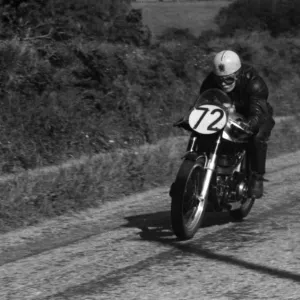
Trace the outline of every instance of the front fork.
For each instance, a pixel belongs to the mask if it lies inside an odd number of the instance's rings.
[[[204,169],[206,170],[204,178],[201,192],[199,197],[198,198],[203,200],[207,198],[210,184],[213,174],[216,168],[217,157],[217,153],[221,142],[221,139],[222,135],[219,135],[218,140],[217,138],[216,145],[214,151],[206,161]],[[192,136],[189,142],[187,149],[187,153],[196,151],[195,147],[197,138],[196,136]]]
[[[210,185],[213,174],[216,168],[217,160],[218,155],[217,154],[220,146],[222,135],[219,135],[218,140],[217,138],[216,145],[214,151],[210,156],[207,163],[206,163],[204,168],[206,171],[204,176],[203,181],[201,192],[199,196],[197,197],[198,201],[199,201],[197,210],[195,214],[195,217],[201,213],[203,209],[205,201],[207,201],[209,190]]]
[[[208,194],[209,188],[213,174],[216,168],[217,160],[218,155],[217,154],[221,141],[221,136],[220,134],[216,142],[216,146],[213,153],[211,153],[210,157],[207,163],[204,168],[206,170],[205,175],[203,181],[202,189],[200,194],[199,198],[200,202],[202,199],[203,201],[207,198]]]

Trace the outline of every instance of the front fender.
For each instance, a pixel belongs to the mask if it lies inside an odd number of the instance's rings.
[[[182,159],[184,159],[196,162],[199,161],[199,162],[201,161],[203,166],[205,166],[207,161],[207,156],[203,153],[200,154],[195,152],[189,152],[185,153],[182,157]],[[205,163],[203,165],[203,161],[204,159]]]

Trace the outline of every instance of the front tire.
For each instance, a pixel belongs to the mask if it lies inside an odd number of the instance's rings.
[[[172,199],[171,206],[171,222],[174,234],[181,240],[187,240],[193,237],[203,221],[207,203],[207,199],[199,202],[198,198],[201,192],[204,175],[203,163],[185,159],[183,162],[179,170],[175,181],[172,185],[170,193]],[[200,212],[195,218],[195,213],[199,205]]]

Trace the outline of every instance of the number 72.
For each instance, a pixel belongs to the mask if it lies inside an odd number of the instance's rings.
[[[217,108],[211,109],[208,107],[203,107],[203,106],[196,109],[199,111],[203,111],[195,125],[194,124],[193,129],[196,129],[200,124],[206,126],[206,130],[215,132],[220,130],[222,128],[217,127],[218,123],[223,120],[225,113],[221,108]],[[214,114],[218,114],[217,118],[211,117],[212,116],[216,115]],[[201,124],[204,121],[205,124]],[[210,113],[210,114],[207,113],[211,112]]]

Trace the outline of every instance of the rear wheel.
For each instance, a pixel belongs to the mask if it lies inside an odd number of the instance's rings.
[[[245,202],[243,203],[239,209],[234,210],[230,211],[230,215],[236,220],[241,220],[245,218],[250,212],[254,203],[255,199],[253,198],[247,198]]]
[[[249,192],[248,192],[250,187],[251,177],[250,180],[248,179],[247,182],[247,190],[245,191],[245,195],[243,200],[242,201],[242,205],[238,209],[230,211],[230,215],[236,220],[241,220],[245,218],[250,212],[255,201],[255,198],[249,196]],[[246,154],[244,161],[243,162],[242,170],[247,174],[247,178],[248,178],[250,177],[251,171],[250,173],[250,168],[248,158]]]
[[[170,194],[172,198],[171,207],[171,221],[173,230],[175,234],[179,239],[184,240],[191,239],[195,234],[202,222],[204,217],[207,201],[201,200],[199,202],[199,196],[201,192],[204,175],[203,162],[197,162],[189,160],[184,160],[180,168],[175,181],[172,186]],[[199,207],[199,211],[196,215],[196,213]]]

